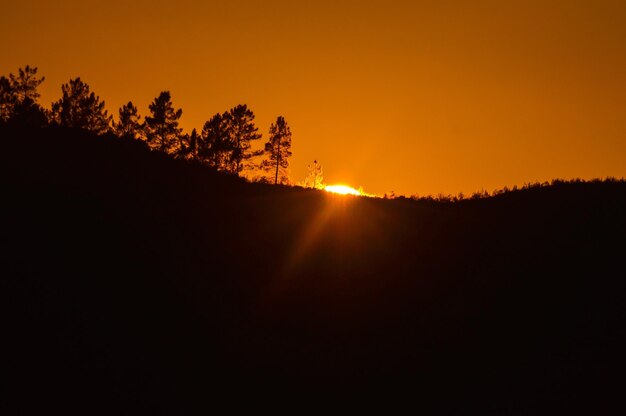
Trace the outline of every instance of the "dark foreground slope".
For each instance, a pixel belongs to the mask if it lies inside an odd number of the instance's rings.
[[[443,204],[333,196],[322,192],[250,184],[147,151],[141,144],[69,130],[4,130],[0,130],[3,240],[0,292],[2,320],[2,403],[48,408],[74,405],[89,414],[107,407],[128,410],[128,406],[171,410],[199,406],[214,409],[223,402],[279,405],[296,400],[297,410],[339,398],[353,406],[380,404],[442,411],[490,410],[500,414],[610,408],[621,402],[626,241],[626,187],[624,183],[567,184],[504,194],[490,199]]]

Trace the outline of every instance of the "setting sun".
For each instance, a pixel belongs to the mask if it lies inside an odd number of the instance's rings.
[[[329,185],[324,188],[325,191],[338,194],[345,195],[353,195],[360,196],[364,194],[360,191],[346,185]]]

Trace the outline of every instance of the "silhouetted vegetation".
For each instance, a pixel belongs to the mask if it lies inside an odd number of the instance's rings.
[[[122,138],[139,139],[145,135],[144,127],[140,120],[141,120],[137,107],[130,101],[127,104],[122,106],[119,110],[119,121],[113,124],[114,131],[117,136]]]
[[[424,196],[414,195],[410,196],[410,199],[421,202],[427,202],[450,203],[490,198],[509,193],[547,187],[556,187],[569,184],[592,183],[598,183],[602,182],[613,183],[624,183],[626,179],[611,177],[607,177],[602,179],[596,178],[588,181],[578,178],[566,180],[567,179],[552,179],[551,181],[537,182],[528,182],[521,186],[505,187],[501,189],[496,189],[490,193],[485,190],[475,192],[468,196],[461,193],[454,195],[448,194],[428,195]],[[391,199],[398,198],[395,194],[386,194],[385,197]],[[399,198],[408,198],[401,195]]]
[[[201,162],[207,165],[223,171],[227,170],[228,165],[230,158],[231,147],[229,143],[229,138],[227,132],[226,122],[221,114],[218,113],[205,123],[201,135],[201,139],[198,144],[198,157]]]
[[[263,174],[267,173],[268,163],[275,160],[277,150],[266,146],[265,160],[258,164],[251,162],[253,158],[264,155],[264,150],[253,150],[251,145],[262,137],[254,123],[254,113],[244,104],[238,105],[222,114],[218,113],[206,122],[200,134],[195,129],[185,134],[179,124],[183,109],[175,109],[169,91],[162,91],[149,106],[149,114],[142,123],[137,107],[130,101],[119,109],[118,121],[114,122],[105,107],[105,102],[92,92],[87,84],[78,77],[62,85],[62,98],[52,104],[50,112],[44,109],[36,102],[40,95],[37,90],[44,78],[37,78],[37,68],[28,66],[18,70],[18,75],[10,74],[8,78],[0,76],[0,123],[27,125],[41,127],[51,125],[82,129],[101,135],[111,132],[121,138],[145,141],[152,150],[161,152],[175,158],[198,162],[222,172],[238,175],[245,169],[249,171],[259,170]],[[289,183],[287,169],[290,153],[291,134],[283,118],[279,117],[283,130],[272,133],[276,127],[273,123],[270,127],[270,137],[282,134],[282,148],[278,165],[282,170],[280,183]]]
[[[254,156],[249,142],[259,139],[252,112],[242,105],[208,120],[201,133],[182,134],[177,124],[180,115],[164,92],[154,101],[146,134],[132,102],[123,107],[113,130],[103,128],[109,118],[100,102],[78,78],[66,86],[56,114],[45,126],[17,123],[19,96],[41,110],[32,91],[21,96],[11,78],[3,78],[0,167],[3,202],[2,224],[4,247],[0,282],[4,396],[24,406],[65,409],[73,403],[82,411],[185,413],[187,405],[208,411],[243,400],[283,400],[330,406],[336,397],[358,408],[379,400],[387,411],[395,406],[428,413],[535,414],[548,410],[560,414],[588,410],[604,414],[621,406],[621,359],[624,349],[624,255],[626,248],[626,183],[623,179],[554,181],[465,197],[381,198],[344,197],[308,189],[248,183],[234,175]],[[308,187],[321,183],[321,165],[316,162],[309,168]],[[87,102],[88,111],[73,112],[71,102]]]
[[[20,68],[17,75],[9,74],[9,79],[4,76],[0,77],[0,122],[20,125],[41,126],[47,124],[47,116],[45,112],[37,102],[40,95],[37,90],[38,86],[46,79],[43,77],[37,78],[37,67],[31,67],[27,65],[24,69]]]
[[[177,154],[181,147],[181,140],[182,130],[179,126],[178,121],[182,114],[182,109],[174,110],[171,100],[171,96],[169,91],[164,91],[148,106],[152,116],[146,116],[144,125],[145,130],[146,140],[151,149],[157,150],[167,154]]]
[[[51,122],[66,127],[83,129],[98,134],[103,134],[109,132],[111,128],[112,117],[108,115],[104,102],[90,90],[89,86],[78,77],[70,80],[68,84],[62,84],[62,98],[58,101],[52,104],[51,118]]]
[[[321,189],[323,186],[323,169],[321,164],[315,159],[312,164],[307,165],[307,175],[301,185],[306,188]]]
[[[260,152],[255,152],[251,150],[252,142],[261,139],[262,135],[258,133],[258,129],[254,124],[254,113],[244,105],[239,105],[226,112],[222,117],[228,144],[228,155],[226,159],[225,171],[232,173],[240,173],[244,167],[244,163],[256,155],[260,155]]]
[[[278,116],[276,123],[272,123],[270,127],[270,136],[268,141],[265,145],[265,151],[268,156],[268,158],[262,162],[262,167],[265,171],[274,173],[274,184],[287,184],[289,180],[287,172],[289,165],[289,157],[292,155],[291,150],[291,131],[283,116]],[[279,172],[280,174],[280,182],[279,179]]]

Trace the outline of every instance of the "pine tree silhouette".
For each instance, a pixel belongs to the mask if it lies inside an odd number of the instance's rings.
[[[144,126],[145,130],[146,140],[151,149],[161,151],[170,154],[176,154],[180,148],[180,137],[182,130],[179,126],[179,120],[182,114],[182,109],[174,109],[169,91],[164,91],[148,106],[152,116],[146,116]]]
[[[40,95],[37,89],[41,83],[45,80],[45,77],[37,78],[37,68],[27,65],[24,69],[20,68],[18,71],[18,75],[10,74],[9,78],[10,80],[11,86],[18,102],[22,102],[28,99],[32,100],[32,102],[36,102]]]
[[[232,150],[229,144],[229,139],[226,122],[222,114],[217,113],[209,120],[205,123],[199,138],[198,149],[198,159],[203,163],[222,171],[227,171],[230,158],[230,154]]]
[[[111,129],[112,116],[109,116],[103,101],[90,90],[89,86],[78,77],[62,85],[62,98],[58,101],[52,104],[52,115],[53,121],[62,126],[84,129],[100,134],[108,133]]]
[[[45,77],[37,78],[37,68],[28,65],[24,68],[19,68],[18,75],[10,74],[8,79],[4,76],[0,77],[0,122],[10,122],[27,125],[41,126],[47,124],[47,116],[44,109],[36,102],[40,96],[38,88],[45,79]]]
[[[180,159],[191,160],[198,160],[198,147],[200,138],[198,134],[196,129],[194,128],[190,134],[185,134],[179,135],[179,141],[180,145],[177,153],[175,156]]]
[[[239,105],[224,113],[223,118],[225,122],[228,139],[228,145],[230,149],[230,155],[226,171],[237,174],[243,170],[245,161],[253,157],[261,154],[263,152],[255,152],[251,150],[251,142],[261,139],[262,135],[258,133],[258,129],[254,124],[254,113],[245,105]]]
[[[119,137],[123,137],[135,139],[142,137],[143,133],[143,126],[140,120],[137,107],[130,101],[127,104],[122,106],[119,110],[119,123],[113,123],[114,131]]]
[[[278,116],[276,122],[270,125],[270,136],[268,141],[265,145],[265,149],[268,159],[263,161],[261,167],[267,172],[273,171],[275,184],[281,183],[285,184],[289,182],[287,170],[289,166],[289,157],[293,154],[290,150],[291,146],[291,131],[283,116]]]

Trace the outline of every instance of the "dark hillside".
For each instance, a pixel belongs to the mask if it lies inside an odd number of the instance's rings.
[[[59,128],[37,130],[0,128],[0,177],[2,189],[2,267],[0,292],[3,356],[2,395],[27,407],[77,403],[88,414],[106,407],[134,406],[163,409],[202,405],[208,408],[233,396],[237,403],[256,403],[254,396],[279,405],[296,398],[306,407],[340,397],[362,406],[373,402],[449,411],[483,410],[498,414],[575,411],[587,406],[599,413],[620,404],[625,315],[626,182],[565,183],[450,204],[335,196],[319,191],[252,184],[146,150],[142,143]]]

